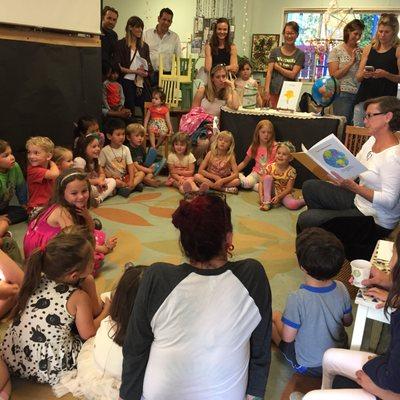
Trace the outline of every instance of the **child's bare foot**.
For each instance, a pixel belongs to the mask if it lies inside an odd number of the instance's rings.
[[[271,204],[266,202],[263,202],[260,206],[260,210],[263,211],[269,211],[271,208]]]
[[[204,182],[200,185],[199,190],[199,192],[202,193],[206,193],[209,189],[209,187],[207,183],[205,182]]]
[[[236,187],[227,187],[223,188],[223,191],[227,193],[236,194],[238,194],[238,188]]]
[[[158,187],[160,186],[162,182],[160,180],[154,179],[150,179],[145,182],[147,186],[154,187]]]

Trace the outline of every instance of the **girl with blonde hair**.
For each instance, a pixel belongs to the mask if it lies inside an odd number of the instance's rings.
[[[234,138],[230,131],[222,131],[217,134],[215,141],[212,144],[210,150],[201,164],[199,169],[199,173],[195,175],[195,181],[201,184],[205,183],[212,189],[229,193],[237,194],[240,181],[238,177],[238,168],[236,162],[234,151]]]

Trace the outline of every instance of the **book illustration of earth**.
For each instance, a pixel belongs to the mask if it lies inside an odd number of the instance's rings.
[[[349,161],[344,153],[335,149],[328,149],[323,152],[323,158],[326,163],[330,166],[334,168],[343,168],[349,165]]]

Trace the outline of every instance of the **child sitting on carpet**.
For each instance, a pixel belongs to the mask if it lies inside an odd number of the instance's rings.
[[[393,254],[389,264],[392,273],[388,274],[373,267],[371,271],[370,278],[362,282],[369,287],[367,294],[379,300],[378,309],[384,305],[386,315],[390,314],[390,325],[391,337],[389,347],[385,354],[381,355],[365,352],[340,349],[330,349],[323,356],[323,376],[321,389],[310,392],[302,398],[298,392],[291,394],[291,399],[318,400],[373,400],[377,399],[390,400],[398,400],[400,396],[400,262],[399,258],[400,250],[400,235],[397,236],[393,249]],[[344,389],[331,389],[335,376],[340,376],[340,386]],[[392,308],[391,314],[388,308]]]
[[[51,159],[53,155],[54,147],[54,143],[47,137],[35,136],[37,137],[32,137],[26,142],[27,156],[28,160],[27,175],[28,196],[27,211],[31,218],[34,218],[41,209],[46,206],[50,200],[53,191],[54,181],[59,175],[59,170],[56,164]]]
[[[260,209],[263,211],[268,211],[272,206],[277,207],[282,203],[287,208],[291,210],[295,210],[304,206],[305,202],[303,198],[299,199],[295,199],[292,194],[296,176],[296,170],[289,164],[293,159],[292,153],[295,152],[295,147],[290,141],[279,142],[277,146],[276,158],[274,162],[267,165],[264,177],[261,178],[259,185],[259,189]]]
[[[234,151],[234,147],[235,145],[233,135],[228,131],[222,131],[217,134],[215,139],[211,146],[211,151],[208,152],[201,164],[198,172],[195,176],[195,181],[201,184],[205,183],[212,189],[229,193],[237,194],[240,181],[238,177],[238,168],[236,162]]]
[[[89,232],[73,227],[62,232],[32,253],[26,265],[26,272],[16,305],[12,312],[12,322],[5,335],[2,345],[2,357],[13,374],[20,377],[54,385],[65,372],[76,368],[76,360],[82,345],[81,338],[85,340],[95,335],[101,321],[109,312],[109,302],[106,302],[104,307],[97,294],[94,280],[91,275],[93,268],[93,245],[87,238]],[[72,332],[74,322],[80,337]]]
[[[145,267],[141,266],[136,267],[128,263],[125,270],[111,299],[110,315],[103,320],[95,336],[84,343],[77,359],[77,370],[64,375],[58,384],[53,388],[58,398],[70,391],[74,397],[101,400],[118,399],[121,382],[122,366],[123,359],[122,350],[129,321],[138,289]]]
[[[166,186],[175,186],[182,194],[185,192],[183,184],[190,185],[190,191],[198,191],[199,189],[194,180],[195,164],[196,160],[190,150],[190,137],[186,133],[178,132],[172,137],[171,150],[168,156],[167,163],[169,172],[169,176],[166,182]]]
[[[128,142],[128,145],[134,165],[138,171],[142,171],[145,175],[142,182],[148,186],[157,187],[162,183],[154,177],[158,175],[165,164],[165,158],[155,163],[157,155],[157,150],[151,147],[146,156],[145,139],[145,129],[140,123],[132,123],[127,126],[126,130]]]
[[[106,178],[103,168],[99,164],[99,160],[98,160],[101,149],[98,137],[96,133],[89,133],[80,137],[79,137],[75,148],[74,155],[75,157],[73,162],[75,168],[80,168],[86,172],[91,186],[92,205],[96,207],[108,197],[112,195],[117,183],[114,178]]]
[[[52,160],[53,160],[59,169],[60,173],[66,169],[73,167],[73,155],[72,151],[64,147],[60,146],[56,146],[54,149],[53,156]]]
[[[86,173],[79,169],[72,168],[64,171],[57,179],[55,191],[52,201],[48,207],[41,211],[37,218],[30,222],[23,241],[25,257],[27,259],[35,249],[45,246],[49,240],[59,233],[63,228],[73,225],[80,225],[84,226],[91,232],[93,232],[96,240],[95,253],[95,264],[94,268],[95,272],[99,269],[103,260],[105,255],[112,251],[116,245],[117,241],[117,237],[112,237],[106,240],[104,231],[95,230],[93,220],[89,212],[90,202],[90,185]]]
[[[16,161],[9,143],[1,139],[0,140],[0,247],[2,246],[3,242],[2,238],[8,231],[10,224],[15,224],[26,220],[27,218],[26,208],[27,200],[27,186],[21,169]],[[9,205],[14,196],[16,196],[20,205]]]
[[[120,119],[114,118],[110,118],[107,122],[105,129],[106,134],[110,144],[102,148],[99,157],[99,164],[105,171],[106,177],[115,179],[116,183],[117,193],[118,194],[124,197],[129,197],[130,193],[134,191],[143,191],[143,186],[142,182],[145,175],[144,171],[138,171],[132,160],[131,154],[127,146],[124,145],[125,139],[125,123]]]
[[[341,348],[347,346],[347,336],[343,326],[350,326],[352,322],[351,303],[349,294],[343,282],[331,280],[340,271],[345,258],[343,245],[333,234],[320,228],[308,228],[296,237],[296,254],[300,268],[305,274],[305,283],[296,291],[289,295],[283,315],[277,311],[273,312],[272,339],[297,373],[313,376],[322,376],[322,360],[324,352],[330,348]]]
[[[252,143],[248,149],[245,158],[238,166],[238,171],[241,172],[249,163],[253,159],[255,160],[255,164],[250,174],[246,176],[241,173],[239,175],[241,186],[246,189],[252,189],[258,191],[258,183],[265,174],[267,165],[275,161],[277,146],[275,139],[275,132],[273,124],[268,120],[260,120],[255,129]]]

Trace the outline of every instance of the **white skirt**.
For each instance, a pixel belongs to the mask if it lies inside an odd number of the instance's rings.
[[[118,399],[121,380],[100,369],[93,356],[94,352],[93,350],[95,338],[90,338],[83,345],[77,360],[77,370],[71,371],[63,374],[58,384],[52,387],[56,397],[62,397],[70,391],[74,397],[83,397],[88,400],[101,400]]]

